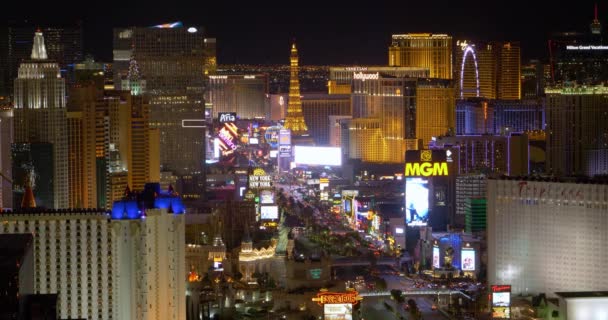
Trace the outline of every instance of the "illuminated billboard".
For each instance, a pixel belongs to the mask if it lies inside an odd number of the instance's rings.
[[[260,204],[273,204],[274,202],[274,192],[270,190],[263,190],[261,191],[260,192]]]
[[[280,129],[279,134],[279,145],[291,145],[291,130],[287,129]]]
[[[432,250],[433,263],[433,267],[436,268],[440,268],[440,254],[439,247],[434,246]]]
[[[234,123],[230,122],[225,122],[219,129],[217,134],[219,139],[218,142],[221,152],[222,150],[222,155],[226,156],[236,150],[238,141],[238,129]]]
[[[491,287],[492,319],[510,319],[511,289],[511,285],[492,285]]]
[[[461,267],[462,271],[475,271],[475,250],[471,248],[463,248],[461,251]]]
[[[405,199],[406,223],[410,226],[426,226],[428,222],[429,204],[429,183],[428,179],[420,178],[413,178],[409,177],[406,178]]]
[[[272,186],[272,176],[268,175],[262,168],[256,168],[252,171],[254,172],[249,177],[249,188],[252,189],[271,188]]]
[[[273,127],[268,127],[265,132],[264,137],[266,141],[271,147],[272,149],[276,149],[278,147],[279,137],[279,133],[281,129],[280,127],[276,126],[271,126]]]
[[[352,310],[353,308],[352,304],[346,303],[342,304],[324,304],[324,319],[328,320],[352,320]]]
[[[411,150],[406,152],[406,160],[404,177],[420,177],[443,176],[448,176],[449,174],[446,152],[438,150]]]
[[[298,146],[294,146],[295,154],[295,163],[300,164],[311,165],[334,166],[341,166],[342,162],[342,157],[341,148],[337,147],[320,147]]]
[[[260,215],[262,220],[269,220],[278,219],[278,206],[274,205],[270,206],[266,205],[267,206],[261,206],[260,209]]]

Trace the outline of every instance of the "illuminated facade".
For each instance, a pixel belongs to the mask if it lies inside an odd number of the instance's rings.
[[[507,136],[493,135],[467,135],[447,137],[442,137],[433,142],[432,147],[447,149],[456,154],[455,161],[455,167],[458,174],[462,174],[483,173],[487,174],[492,173],[516,176],[528,175],[529,171],[528,138],[526,134],[512,134]]]
[[[508,180],[496,180],[490,179],[488,183],[487,214],[488,253],[488,283],[511,284],[513,294],[533,294],[544,293],[551,296],[560,291],[587,291],[604,290],[608,285],[608,278],[600,276],[604,272],[606,259],[605,249],[606,235],[604,231],[608,226],[606,214],[608,207],[608,186],[605,182],[587,183]]]
[[[299,80],[298,54],[295,42],[291,49],[290,62],[290,78],[289,95],[287,111],[287,115],[285,119],[285,128],[291,130],[292,135],[305,135],[309,132],[302,112],[302,104],[301,100]]]
[[[204,116],[205,108],[204,94],[206,85],[205,75],[214,73],[216,68],[215,53],[215,39],[204,38],[203,29],[198,27],[186,28],[180,23],[149,27],[118,28],[114,30],[114,61],[113,65],[114,83],[119,87],[120,80],[127,77],[131,60],[135,59],[146,81],[145,86],[146,94],[149,101],[149,126],[160,130],[161,165],[163,170],[169,170],[181,175],[200,172],[203,161],[202,135],[199,131],[182,127],[182,119],[199,119]]]
[[[472,44],[465,41],[458,41],[456,46],[455,63],[458,69],[456,73],[456,82],[458,94],[461,99],[476,97],[481,97],[489,99],[516,100],[521,99],[521,61],[520,46],[518,42],[492,42]]]
[[[266,106],[266,95],[268,92],[268,74],[253,74],[251,75],[210,75],[208,88],[206,102],[212,106],[212,117],[216,118],[219,112],[236,112],[238,119],[264,119],[268,113]]]
[[[47,203],[46,207],[59,208],[65,208],[69,206],[68,173],[68,149],[66,115],[65,80],[61,78],[59,64],[48,61],[42,33],[36,31],[30,61],[22,63],[19,69],[18,77],[14,82],[14,143],[52,143],[53,165],[53,173],[52,180],[54,192],[54,198],[52,203]],[[17,162],[12,166],[20,166]]]
[[[429,68],[415,67],[403,67],[355,66],[350,67],[329,67],[328,94],[351,94],[351,85],[354,78],[361,77],[362,74],[372,74],[376,73],[401,78],[409,77],[414,78],[428,78],[430,74],[429,72]]]
[[[325,146],[329,144],[330,137],[329,130],[329,122],[330,116],[351,116],[351,108],[350,95],[306,94],[301,96],[302,108],[302,112],[306,123],[307,123],[310,134],[318,146]]]
[[[422,145],[426,147],[433,137],[454,133],[456,129],[455,91],[451,81],[432,79],[419,79],[417,83],[416,94],[416,133],[415,137],[422,140]]]
[[[110,219],[106,211],[76,209],[70,212],[49,210],[17,211],[2,214],[4,223],[0,224],[0,234],[30,233],[34,235],[33,248],[35,259],[33,284],[36,292],[43,294],[57,294],[57,314],[59,318],[118,319],[185,319],[185,276],[184,217],[180,214],[168,214],[166,210],[152,209],[146,210],[146,219]]]
[[[468,98],[470,99],[456,101],[456,135],[475,134],[484,134],[493,132],[494,128],[493,106],[486,99],[474,98]]]
[[[520,100],[499,100],[489,101],[494,114],[493,124],[494,128],[493,132],[496,134],[505,134],[509,132],[520,132],[545,130],[545,101],[538,99],[524,99]]]
[[[69,108],[70,172],[70,202],[73,207],[108,207],[114,201],[119,199],[128,185],[131,190],[142,191],[146,182],[158,182],[160,178],[160,152],[158,148],[159,134],[158,129],[149,129],[149,106],[142,95],[134,96],[128,91],[107,90],[103,93],[91,85],[74,88],[70,97]]]
[[[603,86],[591,86],[589,87],[559,87],[546,89],[547,153],[547,159],[546,166],[547,172],[558,175],[581,174],[592,176],[598,174],[608,174],[608,115],[606,111],[606,102],[608,98],[608,89]]]
[[[343,130],[344,124],[352,118],[352,116],[329,116],[328,130],[329,136],[328,145],[335,147],[342,147],[343,154],[348,148],[343,148],[343,141],[348,140],[348,130],[345,135]]]
[[[66,26],[49,26],[41,28],[26,21],[23,23],[17,23],[9,22],[0,29],[0,73],[0,96],[4,95],[8,96],[13,94],[14,79],[18,77],[18,70],[22,62],[29,60],[33,44],[32,39],[32,35],[38,30],[44,34],[46,51],[48,58],[58,64],[62,76],[68,85],[73,84],[72,72],[74,64],[82,61],[84,57],[83,52],[84,48],[83,43],[83,32],[82,25]]]
[[[350,139],[351,148],[350,153],[351,158],[379,159],[373,162],[403,162],[406,148],[406,139],[416,139],[416,79],[387,77],[377,74],[362,73],[362,77],[353,79],[351,100],[353,116],[350,127],[351,134],[360,130],[372,130],[379,129],[381,143],[371,143],[359,140],[352,135]],[[369,150],[370,156],[360,155],[351,146],[370,144],[365,149]],[[357,122],[360,118],[369,119],[369,127],[365,124],[358,126]],[[370,138],[378,135],[374,133]]]
[[[348,146],[348,157],[352,159],[360,159],[365,162],[384,162],[384,153],[382,152],[383,140],[381,134],[379,119],[373,118],[359,118],[348,121],[348,139],[342,141],[342,146]]]
[[[242,281],[251,282],[256,280],[253,275],[257,272],[262,273],[267,272],[272,274],[271,266],[276,253],[277,242],[274,239],[271,244],[266,247],[258,247],[254,248],[251,238],[246,230],[246,232],[241,243],[240,251],[238,254],[238,270],[243,276]]]
[[[576,83],[579,85],[598,85],[605,82],[608,77],[608,47],[606,47],[602,34],[569,32],[552,34],[548,42],[550,70],[550,82],[554,85],[562,85],[568,83]]]
[[[12,185],[11,181],[12,177],[11,152],[11,145],[13,142],[13,112],[11,107],[0,106],[0,174],[1,172],[0,181],[0,206],[3,208],[12,208]]]
[[[392,35],[392,43],[389,49],[389,66],[426,68],[430,69],[430,78],[453,79],[452,60],[452,37],[445,34],[413,33],[411,34],[400,34]]]

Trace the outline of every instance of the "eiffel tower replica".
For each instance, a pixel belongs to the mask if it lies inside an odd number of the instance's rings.
[[[289,95],[287,113],[284,126],[287,129],[291,130],[292,144],[297,145],[314,145],[314,141],[309,134],[307,125],[306,125],[302,111],[302,107],[300,91],[298,53],[295,42],[292,45],[290,59],[290,78]]]

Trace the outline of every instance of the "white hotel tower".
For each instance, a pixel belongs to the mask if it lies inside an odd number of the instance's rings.
[[[0,234],[19,234],[28,233],[33,235],[34,275],[33,284],[34,292],[20,292],[21,296],[30,293],[57,294],[57,315],[59,319],[147,320],[186,319],[185,225],[182,206],[174,198],[163,196],[165,204],[153,209],[141,210],[134,201],[120,201],[110,213],[94,209],[72,209],[52,210],[33,208],[20,211],[6,211],[0,213]]]
[[[545,293],[549,296],[555,297],[555,292],[590,291],[601,291],[608,288],[608,277],[604,276],[608,258],[606,247],[608,238],[608,181],[590,181],[586,183],[509,180],[499,180],[489,179],[488,184],[487,201],[488,267],[488,280],[491,285],[512,285],[512,294],[526,293],[531,294]]]
[[[37,31],[34,37],[31,60],[22,63],[18,71],[18,78],[14,80],[14,143],[51,143],[53,158],[53,203],[45,206],[56,208],[67,208],[69,195],[68,188],[68,141],[66,111],[65,80],[61,78],[59,66],[56,62],[49,61],[47,55],[42,32]]]

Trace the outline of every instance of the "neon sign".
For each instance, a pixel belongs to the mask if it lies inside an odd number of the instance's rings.
[[[316,302],[322,306],[326,304],[350,304],[355,305],[359,303],[359,301],[363,299],[361,296],[359,296],[357,291],[353,291],[342,293],[340,293],[323,291],[318,293],[316,297],[312,298],[312,301]]]
[[[372,74],[368,73],[359,72],[355,72],[353,75],[353,79],[365,81],[368,80],[375,80],[379,79],[379,73]]]
[[[608,50],[608,46],[602,46],[584,45],[579,45],[577,46],[570,45],[566,46],[567,51],[568,50]]]
[[[425,177],[434,176],[448,176],[448,167],[447,162],[438,162],[430,163],[432,162],[419,163],[415,163],[407,162],[405,168],[405,176],[421,176]]]

